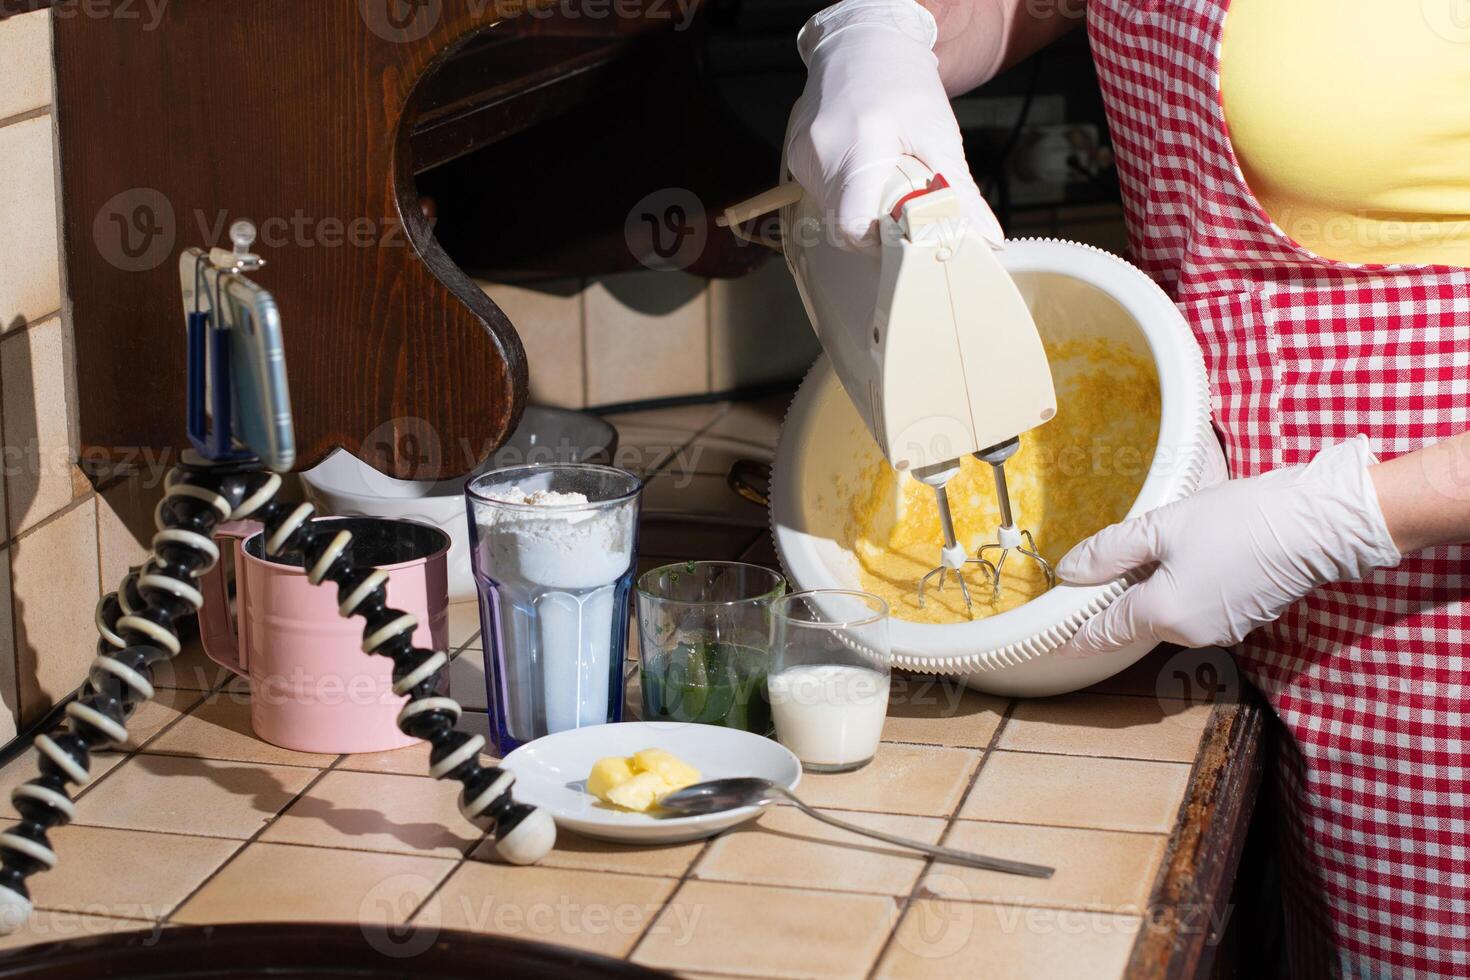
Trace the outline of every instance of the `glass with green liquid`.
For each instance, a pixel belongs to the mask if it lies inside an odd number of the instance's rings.
[[[760,566],[737,562],[705,561],[665,565],[642,574],[637,585],[643,720],[674,721],[719,725],[769,736],[774,730],[766,680],[769,664],[771,603],[787,591],[781,574]]]

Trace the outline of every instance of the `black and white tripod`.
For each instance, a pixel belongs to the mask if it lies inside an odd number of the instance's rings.
[[[393,693],[408,698],[397,719],[401,731],[431,743],[430,776],[462,783],[458,807],[469,821],[495,837],[497,853],[514,864],[538,862],[554,844],[555,827],[548,813],[513,801],[511,772],[480,762],[485,737],[455,730],[462,709],[457,702],[438,693],[448,654],[412,646],[416,617],[387,605],[386,572],[353,561],[351,533],[329,523],[313,523],[314,505],[277,500],[282,479],[236,441],[224,460],[191,449],[167,476],[165,496],[156,509],[152,557],[126,576],[116,592],[103,597],[97,608],[98,654],[76,699],[66,706],[64,722],[33,740],[39,755],[39,776],[15,788],[11,798],[21,820],[0,836],[0,933],[18,930],[32,912],[26,879],[58,863],[46,832],[73,819],[77,812],[67,784],[86,785],[92,752],[127,741],[126,723],[139,705],[153,697],[152,671],[181,652],[175,621],[198,611],[204,600],[195,582],[220,559],[212,533],[222,522],[250,518],[264,523],[264,548],[269,556],[300,556],[312,585],[335,585],[340,616],[363,618],[363,651],[392,659]],[[215,274],[239,276],[242,258],[261,261],[241,249],[238,243],[227,268],[217,252],[205,257]]]

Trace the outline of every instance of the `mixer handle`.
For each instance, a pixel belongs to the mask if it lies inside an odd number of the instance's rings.
[[[736,237],[745,242],[764,246],[777,251],[783,250],[780,239],[765,234],[748,232],[743,226],[750,221],[793,204],[800,200],[804,192],[800,185],[793,181],[781,184],[728,207],[716,218],[716,226],[729,228]]]

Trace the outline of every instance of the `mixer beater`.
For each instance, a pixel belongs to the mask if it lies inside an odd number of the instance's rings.
[[[1003,571],[1009,554],[1014,551],[1038,564],[1043,571],[1048,589],[1057,583],[1054,567],[1040,554],[1030,530],[1016,528],[1003,464],[1019,450],[1019,438],[1014,438],[974,454],[976,458],[990,465],[994,474],[1000,518],[996,541],[982,546],[974,557],[969,557],[957,540],[947,493],[947,484],[960,470],[956,461],[914,472],[915,477],[933,488],[936,495],[942,535],[941,563],[921,578],[918,585],[918,606],[924,608],[926,590],[931,579],[937,577],[936,591],[943,591],[948,572],[953,571],[968,612],[973,609],[971,594],[961,572],[966,563],[978,565],[985,573],[992,590],[991,601],[996,603],[1001,597]],[[999,552],[994,561],[986,557],[987,552]]]

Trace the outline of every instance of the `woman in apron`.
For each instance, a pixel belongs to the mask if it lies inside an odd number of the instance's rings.
[[[1288,734],[1278,777],[1286,804],[1288,920],[1294,976],[1460,978],[1470,973],[1470,520],[1470,19],[1454,0],[1089,0],[1086,19],[1115,147],[1133,257],[1179,304],[1204,349],[1214,391],[1214,417],[1234,479],[1083,541],[1059,563],[1063,579],[1085,585],[1135,572],[1143,578],[1071,641],[1075,655],[1098,654],[1141,638],[1192,645],[1237,644],[1238,660],[1273,706]],[[829,209],[851,248],[872,248],[881,187],[897,155],[913,154],[947,177],[988,239],[1002,236],[969,175],[948,96],[966,91],[1081,21],[1082,0],[847,0],[811,18],[798,39],[810,76],[788,131],[788,163],[796,178]]]

